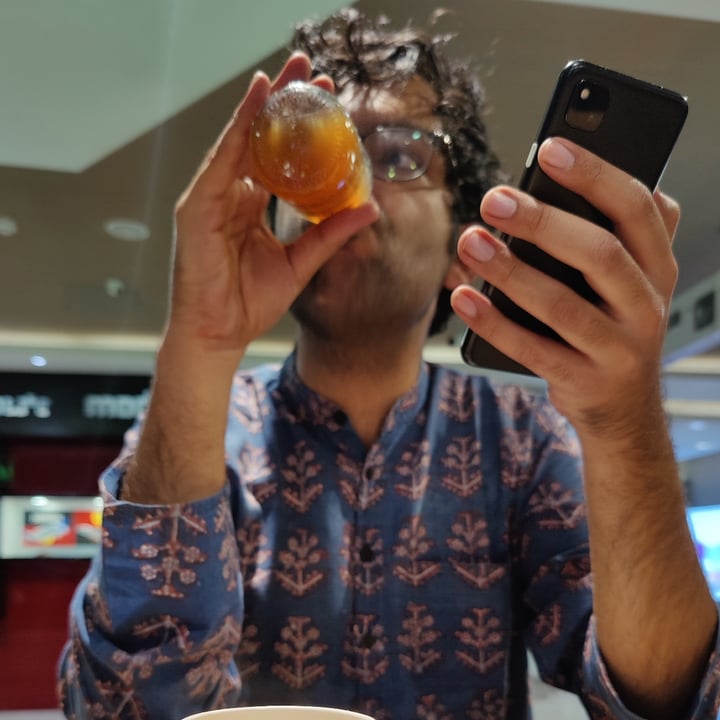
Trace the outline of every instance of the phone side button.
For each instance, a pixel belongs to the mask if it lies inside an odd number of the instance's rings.
[[[527,158],[525,162],[525,167],[530,168],[534,161],[537,152],[538,146],[537,142],[533,142],[530,148]]]

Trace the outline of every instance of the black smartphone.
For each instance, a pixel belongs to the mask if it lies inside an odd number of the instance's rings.
[[[582,60],[573,60],[562,70],[537,137],[531,146],[519,188],[544,202],[583,217],[611,231],[611,221],[581,197],[551,180],[537,165],[536,151],[547,137],[560,136],[577,143],[638,179],[654,191],[667,164],[688,112],[687,99],[681,94]],[[503,239],[518,258],[568,285],[581,296],[596,303],[600,300],[580,271],[557,260],[531,243],[521,239],[503,235]],[[527,374],[534,374],[468,329],[461,344],[461,354],[467,364],[478,367]],[[494,286],[484,282],[481,289],[499,310],[515,322],[539,334],[564,342],[552,329],[518,306]]]

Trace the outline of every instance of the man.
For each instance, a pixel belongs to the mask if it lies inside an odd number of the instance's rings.
[[[104,546],[73,602],[71,638],[62,661],[61,695],[68,717],[177,718],[206,708],[237,704],[320,704],[357,708],[377,718],[527,718],[526,646],[534,652],[544,679],[579,693],[592,717],[707,718],[718,709],[720,662],[715,648],[717,616],[685,524],[682,495],[661,404],[659,369],[665,318],[677,272],[670,248],[679,213],[673,202],[563,140],[551,140],[539,150],[540,165],[557,181],[585,197],[614,221],[616,236],[505,187],[490,189],[498,174],[481,119],[482,95],[460,67],[443,58],[436,43],[410,29],[394,32],[350,10],[298,31],[295,45],[311,56],[317,85],[337,91],[364,138],[380,135],[399,158],[375,155],[373,202],[306,229],[294,243],[280,244],[266,223],[267,193],[256,183],[247,147],[250,124],[270,92],[312,73],[306,55],[293,54],[273,84],[261,73],[176,207],[177,239],[170,315],[158,357],[151,404],[139,430],[129,433],[126,452],[104,478],[106,506]],[[574,437],[548,403],[521,390],[423,364],[421,354],[428,331],[442,322],[444,289],[451,291],[454,310],[479,334],[548,381],[550,400],[574,426],[584,461],[585,506]],[[596,308],[518,261],[479,221],[477,206],[486,225],[527,239],[581,270],[605,302]],[[249,343],[267,331],[291,305],[300,327],[296,350],[283,366],[234,374]],[[568,346],[535,337],[509,322],[465,282],[469,271],[486,278],[561,334]],[[292,225],[282,210],[276,227]]]

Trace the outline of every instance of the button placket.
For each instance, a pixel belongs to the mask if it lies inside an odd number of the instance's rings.
[[[384,619],[380,614],[382,588],[386,580],[384,576],[385,548],[382,536],[383,518],[383,490],[378,486],[382,476],[383,452],[377,448],[369,451],[363,464],[358,468],[357,482],[360,501],[356,514],[355,581],[354,619],[356,629],[355,642],[357,667],[366,684],[368,677],[384,675],[386,658],[381,650],[384,645]]]

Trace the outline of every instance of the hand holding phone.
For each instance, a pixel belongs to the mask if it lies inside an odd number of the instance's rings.
[[[564,137],[585,148],[639,180],[652,190],[658,184],[689,110],[686,99],[680,94],[581,60],[569,62],[561,73],[538,135],[530,150],[519,188],[543,202],[582,217],[612,232],[612,222],[583,198],[550,179],[537,165],[536,151],[545,139],[555,136]],[[503,234],[502,238],[520,260],[565,283],[586,300],[597,303],[601,300],[581,273],[525,240]],[[472,331],[467,329],[460,351],[466,363],[478,367],[530,374],[529,370],[502,353]],[[486,282],[481,289],[501,312],[516,323],[540,335],[562,341],[555,331],[516,304],[497,288]]]

